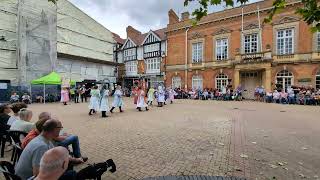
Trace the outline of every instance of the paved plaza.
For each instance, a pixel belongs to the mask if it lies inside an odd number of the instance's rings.
[[[30,106],[34,113],[34,122],[41,111],[48,111],[57,116],[62,122],[66,132],[78,135],[80,139],[82,154],[89,157],[89,163],[98,162],[112,158],[118,166],[116,174],[106,173],[102,178],[111,180],[126,179],[143,179],[148,177],[163,176],[201,175],[208,176],[237,176],[249,179],[271,179],[275,177],[281,180],[289,180],[306,178],[311,179],[320,179],[320,107],[306,106],[295,106],[259,103],[250,101],[238,102],[207,101],[193,100],[178,100],[173,104],[167,105],[163,108],[153,107],[147,112],[136,112],[132,99],[126,98],[125,103],[124,114],[117,111],[104,120],[97,114],[89,117],[87,104],[73,104],[65,106],[61,104],[34,104]]]

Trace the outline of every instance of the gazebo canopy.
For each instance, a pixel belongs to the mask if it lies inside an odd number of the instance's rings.
[[[51,72],[51,73],[38,79],[34,80],[31,81],[31,84],[36,85],[42,84],[51,85],[60,85],[61,83],[61,77],[58,73],[54,72]]]

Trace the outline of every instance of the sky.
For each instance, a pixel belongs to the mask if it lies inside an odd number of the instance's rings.
[[[179,17],[181,17],[181,13],[187,11],[191,14],[192,10],[197,7],[197,3],[192,3],[187,7],[183,7],[184,0],[69,0],[79,8],[104,26],[111,31],[118,34],[125,39],[126,37],[126,27],[130,25],[143,33],[149,32],[150,30],[154,30],[166,27],[168,23],[168,12],[171,8],[176,12]],[[212,6],[209,8],[209,12],[214,12],[223,10],[224,6]],[[255,2],[259,0],[250,0],[250,2]]]

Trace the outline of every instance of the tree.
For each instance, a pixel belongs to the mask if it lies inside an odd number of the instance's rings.
[[[296,13],[300,15],[308,25],[313,25],[311,29],[313,32],[318,31],[320,31],[320,7],[317,3],[318,0],[301,0],[301,2],[304,6],[296,10]],[[229,6],[234,7],[234,0],[184,0],[184,6],[188,6],[189,2],[199,1],[197,3],[201,6],[192,12],[192,14],[196,19],[195,23],[201,20],[201,18],[207,15],[208,13],[208,7],[217,5],[226,4],[226,6]],[[268,16],[264,20],[265,23],[269,23],[272,22],[272,19],[275,14],[279,12],[285,8],[286,4],[285,0],[274,0],[273,4],[273,8],[268,12]],[[248,2],[250,0],[236,0],[236,2],[241,4],[242,5]]]
[[[51,3],[57,4],[55,3],[59,0],[48,0],[48,2],[53,2]]]

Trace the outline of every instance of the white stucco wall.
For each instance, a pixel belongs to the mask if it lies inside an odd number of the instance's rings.
[[[58,30],[58,42],[57,46],[58,50],[58,53],[61,53],[90,58],[97,59],[105,61],[113,61],[113,49],[114,41],[112,33],[107,29],[84,13],[71,3],[67,0],[58,0],[58,18],[57,22]]]
[[[16,34],[17,28],[17,0],[0,0],[0,79],[3,80],[9,80],[13,83],[16,84],[18,83],[17,76],[17,69],[13,69],[18,67],[16,65],[17,61],[17,55],[16,48],[17,38]],[[6,69],[9,68],[11,69]]]

